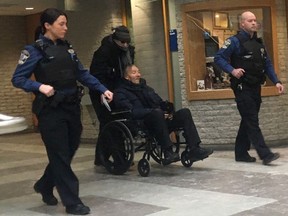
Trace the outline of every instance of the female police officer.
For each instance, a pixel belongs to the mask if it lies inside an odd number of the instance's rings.
[[[58,201],[53,194],[53,188],[56,187],[67,213],[79,215],[89,214],[90,210],[89,207],[85,206],[79,198],[79,182],[76,176],[71,169],[71,161],[79,145],[82,128],[80,117],[80,102],[77,89],[77,80],[90,88],[101,92],[110,102],[113,97],[113,93],[108,90],[94,77],[85,69],[79,61],[72,47],[64,38],[67,31],[67,15],[63,12],[53,8],[44,10],[40,18],[40,22],[42,29],[42,33],[34,44],[26,46],[22,52],[15,72],[12,79],[13,85],[28,92],[33,92],[36,96],[32,108],[39,120],[39,127],[43,141],[45,145],[49,161],[43,176],[38,180],[34,186],[36,192],[41,193],[43,201],[49,205],[56,205]],[[34,72],[36,81],[29,79]]]

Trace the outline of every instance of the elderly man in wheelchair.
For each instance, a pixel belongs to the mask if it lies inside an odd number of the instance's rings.
[[[99,137],[100,141],[101,159],[104,165],[111,173],[118,174],[124,173],[130,166],[133,160],[133,153],[144,146],[145,154],[138,164],[138,171],[143,176],[148,176],[150,169],[148,160],[151,156],[156,162],[167,165],[180,160],[179,153],[179,144],[183,144],[179,142],[179,131],[183,131],[183,136],[185,139],[186,148],[181,155],[181,161],[184,166],[190,167],[193,162],[207,158],[213,151],[213,150],[200,147],[201,141],[192,117],[190,110],[186,108],[181,109],[175,112],[172,103],[162,100],[160,96],[155,92],[153,88],[149,87],[141,76],[139,69],[134,65],[129,65],[125,70],[123,78],[119,86],[114,92],[114,106],[119,110],[128,110],[128,111],[112,113],[116,116],[116,120],[111,122],[106,125]],[[143,144],[134,149],[133,141],[136,144],[139,137],[146,140]],[[176,143],[171,141],[170,136],[170,132],[176,132]],[[113,157],[113,162],[109,158]]]

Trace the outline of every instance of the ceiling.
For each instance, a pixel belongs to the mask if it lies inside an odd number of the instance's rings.
[[[64,0],[0,0],[0,15],[20,15],[20,16],[38,13],[49,7],[59,7],[59,5],[64,4]],[[26,7],[32,7],[35,9],[33,10],[25,10]]]

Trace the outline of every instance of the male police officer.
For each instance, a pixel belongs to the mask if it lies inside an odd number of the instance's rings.
[[[258,116],[261,102],[261,84],[263,84],[267,75],[272,82],[276,85],[279,93],[283,93],[284,89],[283,85],[278,79],[273,68],[271,61],[268,56],[265,48],[260,38],[257,38],[256,29],[257,31],[257,24],[255,15],[251,11],[242,12],[240,22],[242,30],[237,35],[233,36],[226,40],[223,46],[217,53],[214,60],[216,64],[222,68],[226,72],[231,74],[231,87],[234,92],[238,110],[241,116],[241,121],[235,145],[235,160],[245,162],[255,162],[256,158],[250,156],[248,152],[251,143],[253,144],[258,154],[264,165],[268,164],[272,161],[278,159],[280,155],[277,153],[272,153],[265,143],[259,124],[259,120]]]

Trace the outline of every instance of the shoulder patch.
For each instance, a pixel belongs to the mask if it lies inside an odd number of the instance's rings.
[[[26,50],[22,50],[21,53],[20,57],[18,61],[18,64],[21,65],[25,63],[30,56],[30,53]]]
[[[226,49],[231,45],[231,41],[232,40],[229,39],[225,40],[225,41],[222,47],[222,48]]]
[[[74,54],[76,52],[72,49],[68,49],[68,51],[70,54]]]

